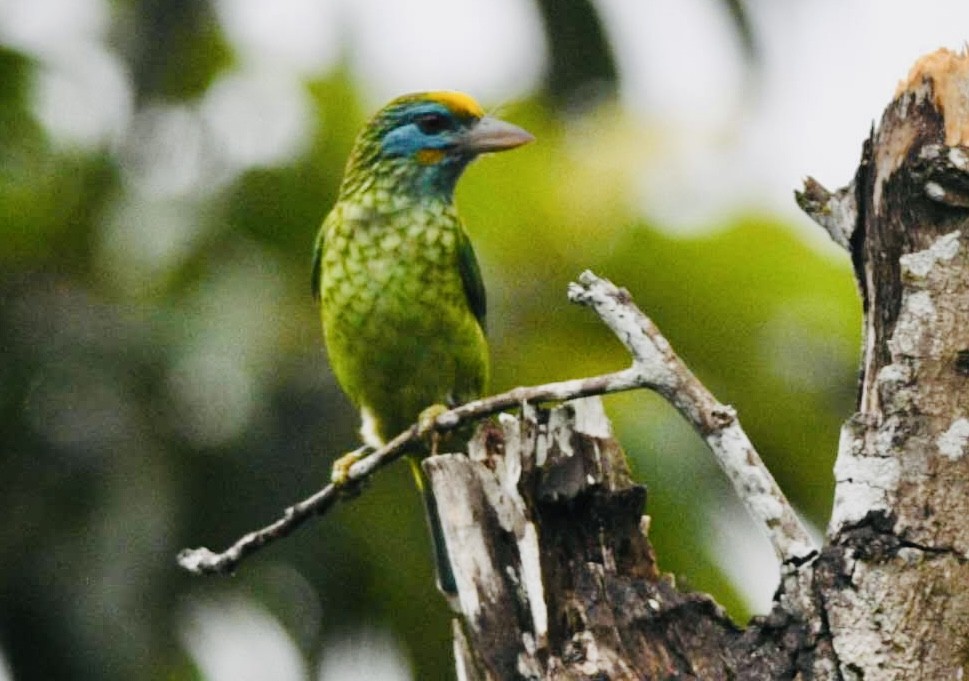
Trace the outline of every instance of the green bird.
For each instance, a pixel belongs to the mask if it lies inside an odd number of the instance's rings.
[[[334,465],[334,481],[344,481],[350,466],[370,447],[378,447],[422,417],[481,396],[489,380],[489,355],[485,332],[486,300],[478,263],[453,201],[455,185],[468,164],[482,153],[513,149],[534,139],[522,128],[489,116],[472,98],[459,92],[441,91],[401,95],[375,114],[356,139],[335,205],[324,221],[316,242],[312,279],[313,291],[320,303],[324,337],[332,370],[345,393],[360,409],[364,447],[342,458]],[[437,562],[439,587],[450,594],[456,591],[444,546],[435,503],[416,459],[428,452],[419,450],[410,456],[418,485],[423,491]]]

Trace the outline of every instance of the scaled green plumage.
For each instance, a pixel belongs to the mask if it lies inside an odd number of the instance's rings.
[[[365,207],[354,199],[340,201],[326,220],[320,293],[325,338],[333,370],[348,396],[362,408],[366,444],[377,446],[414,422],[422,410],[435,403],[459,403],[481,395],[488,379],[488,353],[483,331],[483,289],[471,247],[453,206],[437,200],[420,200],[387,213]]]
[[[513,148],[533,139],[522,129],[487,116],[471,98],[451,91],[400,96],[377,113],[359,135],[347,166],[338,201],[323,223],[314,256],[313,288],[320,301],[324,335],[332,369],[344,391],[361,410],[363,439],[369,446],[378,446],[416,421],[426,408],[442,404],[455,405],[480,396],[487,386],[489,370],[488,348],[484,333],[486,296],[474,252],[453,204],[454,187],[466,165],[481,153]],[[454,591],[443,575],[439,556],[439,576],[445,588]],[[428,499],[434,533],[433,499]]]

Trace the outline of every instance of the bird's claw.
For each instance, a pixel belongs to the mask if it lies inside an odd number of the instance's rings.
[[[418,435],[425,436],[434,429],[436,418],[450,410],[446,405],[438,403],[425,408],[420,414],[418,418]]]
[[[345,487],[350,479],[350,470],[352,466],[368,454],[372,449],[367,446],[363,446],[342,456],[333,463],[331,470],[331,482],[338,487]]]
[[[438,403],[425,408],[420,414],[418,418],[418,435],[429,440],[429,447],[431,455],[436,455],[440,438],[440,434],[434,429],[436,418],[450,410],[446,405]]]

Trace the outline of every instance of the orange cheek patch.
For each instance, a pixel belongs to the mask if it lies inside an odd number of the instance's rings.
[[[445,154],[444,151],[436,149],[423,149],[416,152],[415,157],[418,162],[424,165],[431,165],[436,164],[442,160]]]

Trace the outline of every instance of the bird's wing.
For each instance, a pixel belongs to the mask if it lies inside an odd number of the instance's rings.
[[[319,301],[320,296],[322,258],[325,230],[321,229],[316,239],[313,256],[311,280],[311,289],[314,300]]]
[[[323,252],[326,233],[333,221],[341,218],[338,214],[340,205],[338,203],[324,220],[315,241],[312,266],[311,283],[311,289],[314,300],[319,301],[320,297]]]
[[[458,245],[458,267],[469,306],[481,326],[482,330],[486,330],[486,317],[487,307],[485,290],[478,263],[470,240],[462,228],[459,232]]]

